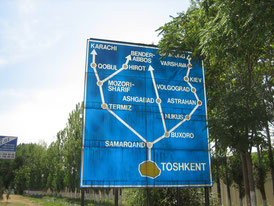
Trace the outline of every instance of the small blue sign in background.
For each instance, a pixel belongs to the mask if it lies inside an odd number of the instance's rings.
[[[84,120],[81,163],[80,187],[84,188],[97,187],[169,187],[212,186],[210,158],[208,141],[207,112],[204,71],[200,62],[194,64],[190,53],[174,57],[161,57],[158,53],[158,48],[153,46],[93,39],[88,39],[87,46],[86,71],[85,75]]]
[[[0,136],[0,159],[15,159],[16,151],[17,141],[17,137],[5,136]]]

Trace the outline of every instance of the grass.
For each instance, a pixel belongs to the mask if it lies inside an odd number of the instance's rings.
[[[42,198],[28,197],[28,198],[34,202],[34,203],[39,204],[43,206],[64,206],[64,205],[68,206],[72,206],[81,205],[81,201],[80,199],[68,198],[52,197],[46,196]],[[89,200],[85,200],[85,206],[113,206],[113,204],[107,203],[98,203],[94,201]]]

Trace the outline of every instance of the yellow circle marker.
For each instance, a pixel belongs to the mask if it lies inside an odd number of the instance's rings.
[[[185,115],[185,119],[188,120],[190,120],[190,115]]]
[[[91,63],[90,66],[95,69],[97,65],[96,63]]]
[[[102,109],[107,109],[108,107],[109,106],[105,103],[104,103],[101,105]]]
[[[164,135],[167,139],[168,138],[170,137],[170,132],[165,132]]]
[[[147,146],[150,150],[153,146],[153,143],[151,142],[147,142]]]
[[[101,81],[97,81],[97,85],[100,86],[104,85],[103,84],[103,82]]]

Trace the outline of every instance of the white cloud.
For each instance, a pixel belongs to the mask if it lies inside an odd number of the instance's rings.
[[[0,68],[8,63],[7,60],[6,60],[2,57],[0,57]]]
[[[23,13],[27,14],[30,13],[34,12],[37,6],[34,4],[38,2],[36,1],[37,2],[30,0],[19,0],[21,1],[17,3],[19,3],[18,6],[20,12]]]
[[[8,59],[7,63],[15,63],[22,60],[32,57],[57,44],[61,40],[63,33],[56,25],[57,23],[53,21],[54,16],[46,15],[41,15],[41,12],[43,12],[43,1],[23,0],[21,1],[15,1],[8,5],[8,9],[13,13],[13,16],[8,16],[4,19],[0,20],[0,38],[1,42],[0,51],[0,58],[3,59],[3,58]],[[0,64],[1,67],[1,61]]]
[[[22,102],[18,104],[11,110],[1,114],[0,117],[0,126],[1,124],[0,133],[2,135],[11,135],[18,136],[19,143],[23,142],[28,143],[33,142],[38,143],[40,139],[45,141],[49,144],[53,141],[58,131],[62,130],[65,126],[69,113],[74,109],[76,104],[82,100],[81,92],[78,91],[82,89],[78,87],[66,85],[66,87],[55,88],[43,90],[32,90],[29,95],[28,93],[29,99],[22,98]],[[6,94],[18,96],[22,96],[15,91],[7,91],[5,92],[1,91],[0,95]]]
[[[2,101],[6,99],[7,98],[12,97],[19,98],[24,96],[23,92],[22,91],[18,91],[12,88],[7,88],[9,89],[4,89],[0,90],[0,99],[2,99]]]

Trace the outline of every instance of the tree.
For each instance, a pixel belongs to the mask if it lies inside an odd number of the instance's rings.
[[[64,150],[63,152],[64,156],[65,178],[65,183],[68,188],[73,191],[76,189],[79,189],[80,179],[79,180],[80,174],[81,147],[82,133],[82,120],[81,116],[82,112],[82,106],[79,104],[77,104],[75,110],[74,110],[70,113],[66,127],[64,130],[64,134],[65,134],[63,139],[64,143]]]
[[[247,205],[256,205],[256,201],[255,190],[252,171],[252,164],[250,152],[254,144],[252,131],[261,129],[261,124],[265,121],[264,108],[261,102],[261,97],[258,93],[258,88],[263,84],[263,80],[260,69],[260,63],[262,56],[269,54],[273,49],[272,43],[273,41],[273,15],[271,11],[271,4],[268,0],[262,1],[232,1],[210,0],[195,5],[189,9],[186,13],[182,13],[171,21],[159,29],[160,32],[163,36],[159,44],[161,53],[165,55],[170,54],[181,54],[186,50],[193,51],[193,57],[201,57],[205,60],[206,74],[206,78],[209,83],[207,87],[209,102],[209,115],[216,113],[213,117],[218,117],[220,121],[218,125],[226,135],[214,135],[216,139],[224,148],[229,147],[240,152],[242,163],[244,181]],[[210,85],[217,85],[218,85],[214,88]]]
[[[47,180],[47,188],[48,188],[53,192],[57,192],[61,191],[64,187],[64,177],[63,148],[63,144],[61,140],[61,136],[59,135],[63,132],[58,132],[56,142],[51,143],[47,151],[47,158],[46,165],[48,169]]]

